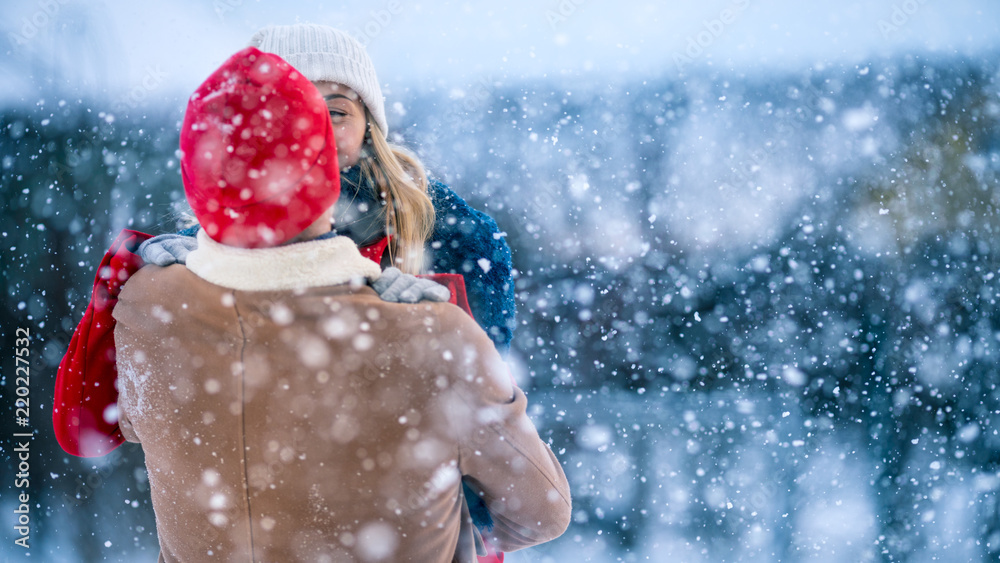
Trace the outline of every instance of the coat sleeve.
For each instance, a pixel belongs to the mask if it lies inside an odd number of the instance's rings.
[[[445,185],[434,181],[427,190],[435,208],[435,227],[427,246],[432,271],[436,273],[456,273],[463,276],[471,309],[474,317],[502,354],[508,352],[516,325],[515,308],[515,289],[512,277],[511,252],[505,237],[491,217],[471,207],[459,196]]]
[[[465,347],[459,354],[453,381],[461,401],[448,409],[452,427],[466,429],[459,437],[459,468],[465,483],[487,504],[494,526],[483,534],[499,551],[513,551],[555,539],[567,529],[571,515],[571,502],[568,482],[560,464],[527,415],[527,397],[512,382],[505,363],[484,333],[465,316],[448,329],[451,334],[460,335]]]

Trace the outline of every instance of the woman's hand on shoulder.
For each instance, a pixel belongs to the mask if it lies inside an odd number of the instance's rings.
[[[139,246],[138,253],[145,263],[160,266],[168,266],[175,263],[184,264],[189,253],[198,247],[197,238],[175,234],[165,234],[156,236],[145,241]]]
[[[417,303],[423,301],[445,302],[450,300],[450,291],[445,287],[433,281],[419,278],[411,274],[407,274],[394,267],[390,267],[383,271],[379,279],[372,283],[372,287],[383,301],[395,303]]]

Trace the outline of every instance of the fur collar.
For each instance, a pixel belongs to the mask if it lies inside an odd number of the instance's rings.
[[[290,244],[271,248],[247,249],[223,245],[212,239],[201,229],[197,234],[198,248],[189,253],[186,264],[190,271],[208,282],[235,290],[254,291],[288,290],[377,280],[381,273],[380,267],[372,261],[362,257],[352,239],[341,236]]]

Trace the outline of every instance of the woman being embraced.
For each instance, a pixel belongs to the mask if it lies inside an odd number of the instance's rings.
[[[384,102],[373,64],[361,44],[343,31],[321,25],[297,24],[265,27],[252,36],[249,46],[280,56],[316,86],[329,108],[340,169],[340,194],[333,217],[333,232],[354,240],[363,255],[379,263],[385,272],[373,286],[384,301],[416,302],[422,299],[442,300],[441,287],[413,275],[429,273],[462,275],[470,311],[503,356],[508,352],[515,325],[515,307],[510,250],[492,217],[472,208],[443,183],[430,181],[417,155],[388,141]],[[187,253],[197,247],[197,222],[176,235],[162,235],[143,242],[138,251],[145,262],[162,266],[185,261]],[[475,526],[479,563],[504,561],[481,537],[493,527],[493,519],[484,502],[466,485],[467,516]]]

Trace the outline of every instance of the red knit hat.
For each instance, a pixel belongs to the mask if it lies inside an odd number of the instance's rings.
[[[232,56],[203,83],[190,98],[180,135],[181,167],[186,196],[201,226],[211,238],[226,245],[249,248],[277,246],[298,235],[336,202],[340,187],[338,164],[332,125],[326,103],[314,85],[279,56],[248,47]]]

